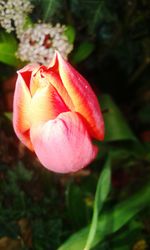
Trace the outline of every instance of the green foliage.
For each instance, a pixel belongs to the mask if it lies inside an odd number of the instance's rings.
[[[108,158],[106,162],[103,170],[101,174],[100,175],[97,186],[94,203],[93,208],[93,215],[91,224],[87,240],[84,250],[88,250],[90,249],[94,238],[96,233],[98,221],[98,216],[102,208],[105,201],[110,190],[111,179],[111,175],[110,164],[111,166],[110,158]]]
[[[75,15],[82,15],[82,19],[83,17],[85,22],[85,19],[87,24],[89,32],[94,32],[97,27],[101,22],[106,21],[114,20],[115,17],[114,17],[113,13],[111,13],[107,5],[107,1],[105,0],[92,0],[94,1],[88,0],[75,0],[71,1],[72,10],[75,12]]]
[[[5,117],[11,121],[12,121],[12,113],[10,112],[5,112],[4,115]]]
[[[35,13],[38,15],[40,12],[40,19],[41,17],[44,22],[46,22],[51,21],[54,17],[55,15],[59,15],[59,11],[61,11],[62,1],[60,0],[54,1],[56,0],[43,0],[45,1],[37,0],[31,0],[31,1],[35,7]],[[37,17],[38,16],[34,17],[37,18]]]
[[[49,20],[47,19],[54,15],[60,3],[59,1],[51,0],[45,0],[44,3],[44,5],[42,5],[44,8],[44,21],[45,21]]]
[[[94,48],[94,44],[90,42],[82,42],[75,50],[72,57],[72,62],[75,64],[79,63],[84,60],[93,52]]]
[[[75,39],[76,33],[74,27],[70,25],[68,25],[66,30],[65,33],[66,37],[67,37],[69,42],[72,44],[73,44]]]
[[[2,182],[0,188],[0,190],[3,190],[3,192],[5,195],[6,198],[8,195],[14,198],[13,199],[11,202],[12,204],[12,214],[14,213],[15,216],[20,216],[24,214],[26,207],[25,194],[23,190],[21,190],[19,183],[22,182],[22,183],[31,181],[32,176],[32,172],[27,170],[20,162],[16,168],[12,170],[8,170],[7,175],[7,180]],[[9,210],[4,210],[2,214],[2,210],[1,212],[1,216],[3,213],[4,218],[6,216],[7,218],[7,214]],[[2,195],[0,200],[4,198],[3,197]]]
[[[68,215],[70,217],[71,223],[72,224],[74,228],[79,228],[85,224],[85,214],[87,213],[87,209],[84,200],[84,196],[83,192],[81,188],[72,183],[70,183],[70,184],[68,187],[66,197],[67,201]],[[79,216],[76,216],[77,215]]]
[[[150,115],[149,117],[150,111],[150,104],[148,103],[144,105],[140,108],[140,109],[138,113],[138,116],[142,124],[150,124]]]
[[[29,236],[27,237],[33,239],[33,249],[49,249],[49,245],[52,249],[56,249],[60,242],[62,235],[66,233],[62,229],[62,219],[57,213],[58,210],[56,209],[52,209],[53,206],[57,208],[58,197],[56,198],[57,194],[51,190],[51,194],[46,195],[46,192],[44,197],[38,198],[40,200],[36,200],[34,192],[35,193],[39,185],[39,173],[30,170],[24,167],[22,163],[18,163],[18,165],[8,170],[5,167],[3,168],[5,176],[4,180],[1,180],[0,185],[0,237],[11,237],[15,239],[19,237],[22,238],[20,227],[18,223],[19,219],[25,218],[29,220],[29,223],[32,227],[32,232],[29,234],[27,231],[23,232]],[[39,191],[40,193],[42,190],[42,186],[41,184]],[[34,182],[36,179],[36,188]],[[40,197],[39,193],[36,194]],[[25,248],[20,248],[22,250]]]
[[[120,111],[116,104],[113,102],[112,98],[108,95],[102,95],[100,98],[100,102],[104,117],[105,125],[105,141],[127,140],[136,140],[136,139],[133,133],[123,115]]]
[[[27,182],[30,181],[32,179],[32,175],[33,175],[32,171],[27,170],[23,165],[21,162],[19,162],[15,170],[16,171],[10,170],[8,170],[8,177],[12,183],[18,182],[16,181],[18,180]]]
[[[40,250],[49,249],[50,246],[52,250],[53,249],[56,249],[57,246],[60,242],[61,233],[62,229],[62,223],[61,219],[57,218],[45,218],[45,222],[43,224],[43,220],[42,218],[38,218],[36,219],[35,219],[32,226],[33,230],[34,246],[35,249],[42,249]]]
[[[20,62],[16,57],[15,53],[16,53],[18,45],[17,46],[17,42],[14,36],[3,32],[1,32],[0,37],[0,62],[2,62],[12,66],[17,66]]]
[[[126,224],[139,212],[150,202],[150,186],[146,185],[145,187],[134,195],[129,198],[128,199],[113,207],[108,211],[105,211],[99,216],[98,225],[95,237],[92,246],[93,247],[104,240],[106,236],[107,236],[116,232]],[[86,242],[87,236],[89,231],[89,227],[87,227],[71,236],[63,245],[58,248],[60,250],[74,250],[78,249],[79,250],[83,250]]]
[[[137,220],[132,219],[123,229],[118,231],[115,235],[115,237],[110,237],[112,238],[108,241],[106,240],[94,247],[94,250],[101,250],[105,249],[112,250],[110,249],[117,250],[125,250],[132,249],[133,246],[135,242],[135,239],[142,239],[143,237],[143,232],[142,234],[143,228],[143,224],[138,222]]]
[[[98,157],[90,167],[74,175],[68,176],[54,175],[47,172],[41,173],[39,169],[32,167],[34,160],[30,155],[30,164],[31,170],[26,168],[26,158],[19,163],[13,162],[14,166],[4,163],[13,144],[9,147],[9,140],[5,142],[3,135],[4,125],[2,126],[0,136],[1,143],[0,148],[0,236],[21,237],[20,229],[17,220],[23,217],[28,218],[31,224],[33,239],[33,249],[40,250],[56,249],[63,250],[83,250],[88,242],[88,249],[92,248],[96,250],[126,250],[133,249],[134,243],[140,239],[147,239],[150,233],[149,228],[150,223],[149,218],[150,188],[144,184],[149,182],[150,174],[150,145],[149,141],[150,109],[149,73],[150,61],[150,31],[149,27],[150,5],[149,0],[114,1],[116,0],[69,0],[65,1],[43,0],[31,0],[35,6],[32,16],[27,18],[26,26],[38,21],[55,23],[60,22],[68,27],[65,33],[69,40],[74,46],[70,59],[84,76],[93,84],[96,94],[100,96],[100,102],[105,122],[105,141],[98,143],[99,149]],[[14,38],[14,34],[7,34],[1,31],[0,42],[1,82],[7,78],[10,66],[18,67],[20,64],[15,55],[19,42]],[[109,160],[101,171],[104,160],[107,154],[111,155],[111,166],[112,176],[111,191],[108,200],[107,197],[110,185],[110,169],[105,166],[110,164]],[[3,160],[4,148],[9,150]],[[4,116],[11,120],[11,115],[6,112]],[[1,115],[0,124],[5,117]],[[1,94],[1,101],[4,96]],[[6,135],[9,139],[10,134]]]
[[[94,196],[96,187],[97,180],[98,180],[97,176],[91,175],[90,176],[84,179],[82,179],[82,183],[78,184],[75,180],[71,180],[67,186],[66,197],[67,214],[70,219],[70,223],[73,229],[76,230],[82,227],[91,221],[91,217],[92,213]]]

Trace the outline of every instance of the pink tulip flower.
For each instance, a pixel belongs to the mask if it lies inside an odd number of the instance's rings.
[[[98,151],[97,146],[92,143],[92,139],[103,140],[104,136],[104,123],[98,101],[94,93],[89,84],[69,63],[64,60],[57,51],[49,67],[37,65],[29,65],[18,71],[18,76],[15,90],[13,108],[13,124],[16,134],[23,144],[27,146],[30,150],[34,151],[41,163],[49,170],[60,173],[68,173],[77,171],[88,165],[96,156]]]

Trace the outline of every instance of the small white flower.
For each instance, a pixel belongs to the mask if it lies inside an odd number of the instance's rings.
[[[68,39],[67,38],[64,33],[65,33],[66,27],[65,25],[55,24],[57,25],[53,26],[50,24],[46,24],[42,23],[44,24],[35,24],[34,27],[30,27],[25,31],[24,32],[20,38],[20,41],[18,50],[17,55],[22,61],[35,62],[40,63],[46,65],[48,65],[53,57],[55,50],[58,50],[65,59],[67,59],[68,55],[72,50],[73,49],[73,45],[69,43]]]
[[[23,30],[26,18],[28,14],[32,11],[33,7],[29,1],[27,0],[0,0],[0,26],[4,28],[9,34],[11,31],[15,31],[17,35],[18,39],[20,37],[23,32]]]

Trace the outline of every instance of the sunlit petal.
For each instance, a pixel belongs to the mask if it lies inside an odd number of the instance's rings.
[[[64,103],[62,99],[59,95],[55,89],[51,84],[47,84],[45,87],[45,85],[38,88],[33,97],[32,97],[30,109],[30,122],[31,126],[35,125],[42,122],[47,122],[48,120],[55,119],[61,112],[65,112],[69,110],[68,109]]]
[[[30,124],[30,114],[31,96],[29,90],[25,82],[20,74],[18,74],[18,78],[16,83],[16,87],[14,96],[13,111],[13,123],[14,129],[18,137],[28,148],[32,150],[33,149],[32,144],[30,140],[29,134]]]

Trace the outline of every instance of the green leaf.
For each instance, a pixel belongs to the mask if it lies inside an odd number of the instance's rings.
[[[108,1],[101,0],[72,0],[71,3],[72,9],[75,14],[75,15],[79,16],[81,21],[82,21],[82,19],[85,26],[85,23],[88,28],[88,32],[90,31],[91,34],[94,35],[97,27],[103,22],[110,22],[116,19],[115,13],[109,10],[111,9],[106,5],[108,5],[107,2]]]
[[[16,39],[13,36],[13,35],[8,34],[3,32],[2,34],[1,32],[0,41],[0,62],[13,66],[15,66],[19,65],[20,61],[21,60],[17,59],[15,54],[17,50],[17,46],[18,47]]]
[[[106,161],[105,165],[101,174],[100,175],[97,186],[95,198],[94,205],[94,209],[92,221],[85,248],[83,249],[88,250],[89,250],[93,241],[97,228],[98,220],[98,216],[107,197],[110,190],[111,178],[111,171],[110,166],[111,164],[110,159],[109,157]]]
[[[148,125],[150,122],[150,114],[149,116],[150,112],[150,104],[148,103],[146,104],[144,104],[140,109],[138,113],[138,117],[141,123],[143,124],[147,123]]]
[[[73,56],[72,57],[72,62],[76,64],[79,63],[84,60],[93,52],[94,48],[94,44],[90,42],[83,42],[83,44],[82,42],[74,52]]]
[[[66,36],[68,39],[69,43],[73,44],[75,39],[75,28],[73,26],[69,25],[66,27],[66,28],[65,32],[64,32]]]
[[[143,230],[144,229],[144,225],[140,222],[133,219],[132,219],[130,223],[128,223],[128,224],[124,230],[119,230],[109,241],[110,250],[112,249],[115,250],[127,250],[132,249],[132,247],[136,239],[140,238]],[[107,240],[106,242],[108,242]]]
[[[113,250],[129,250],[129,245],[128,244],[123,246],[114,247]]]
[[[51,17],[55,15],[55,14],[58,10],[60,6],[61,2],[60,0],[54,1],[56,0],[46,0],[42,1],[39,1],[43,10],[44,14],[43,13],[44,18],[43,16],[43,21],[45,22]]]
[[[112,234],[116,232],[121,228],[127,223],[139,212],[150,203],[150,186],[149,184],[135,194],[131,196],[128,200],[124,201],[117,205],[113,207],[110,211],[104,212],[99,216],[97,229],[92,246],[93,247],[99,243],[103,241],[106,236]],[[58,250],[83,250],[86,243],[86,241],[89,231],[90,227],[88,226],[83,229],[72,235],[63,245],[58,248]]]
[[[24,30],[25,30],[29,28],[34,26],[34,24],[32,20],[29,16],[26,16],[24,22],[24,27],[23,25]]]
[[[107,20],[107,23],[109,19],[109,22],[114,20],[115,19],[111,12],[109,10],[106,5],[106,1],[102,1],[94,0],[95,1],[90,1],[91,3],[91,7],[89,3],[89,6],[88,4],[90,14],[91,16],[89,17],[91,17],[90,21],[88,20],[89,29],[91,32],[95,30],[95,29],[98,25],[99,24],[104,21]],[[95,9],[93,12],[93,4],[95,4]],[[91,11],[90,9],[91,8]]]
[[[31,181],[33,174],[33,172],[24,167],[23,163],[21,162],[19,162],[16,168],[12,170],[10,170],[8,171],[8,175],[10,180],[13,181],[19,180],[23,182],[30,181]]]
[[[12,121],[12,112],[4,112],[4,116],[9,120]]]
[[[109,95],[103,95],[100,97],[100,101],[101,107],[103,111],[103,115],[105,123],[105,141],[127,140],[137,140],[129,126],[126,120],[121,112],[117,106]]]
[[[69,184],[68,189],[66,195],[67,205],[68,211],[68,215],[70,216],[72,224],[73,224],[74,228],[81,228],[84,224],[85,226],[85,216],[84,216],[86,212],[85,210],[86,210],[84,199],[81,188],[74,184],[75,183],[70,183],[70,186]]]

